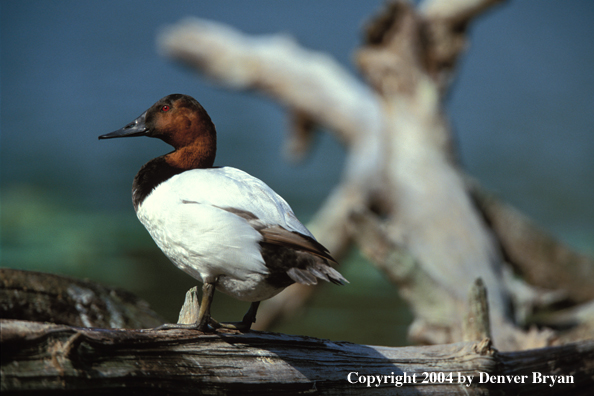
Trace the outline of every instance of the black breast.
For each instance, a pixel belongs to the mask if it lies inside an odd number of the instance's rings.
[[[168,164],[163,156],[154,159],[145,164],[138,172],[134,179],[132,190],[132,198],[134,207],[136,211],[141,204],[150,193],[160,184],[175,175],[183,172],[185,170],[174,167]]]

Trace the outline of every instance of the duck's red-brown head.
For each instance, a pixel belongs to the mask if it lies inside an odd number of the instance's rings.
[[[145,136],[158,138],[174,147],[175,151],[166,155],[165,158],[170,165],[184,169],[203,168],[212,167],[216,154],[216,132],[215,127],[206,111],[197,100],[187,95],[177,94],[171,94],[161,99],[136,119],[124,127],[111,133],[99,136],[99,139],[105,139],[123,137]]]

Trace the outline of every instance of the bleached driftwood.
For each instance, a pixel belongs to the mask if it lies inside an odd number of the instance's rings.
[[[124,394],[128,395],[179,394],[366,394],[393,394],[395,389],[402,395],[475,395],[493,392],[504,394],[547,394],[585,395],[592,390],[594,371],[594,341],[520,352],[499,353],[491,347],[489,340],[434,346],[394,348],[351,344],[308,337],[259,332],[203,334],[190,330],[163,331],[83,328],[27,321],[1,319],[2,376],[1,393],[27,391],[31,394]],[[504,378],[526,375],[522,384]],[[458,382],[463,375],[467,384],[469,375],[474,378],[471,386]],[[506,383],[484,382],[490,377],[501,380]],[[543,384],[542,376],[552,376]],[[532,374],[540,375],[536,384]],[[555,386],[550,386],[553,376],[556,381]],[[396,387],[398,381],[406,383]]]
[[[458,166],[452,142],[452,133],[444,113],[442,101],[454,76],[456,63],[466,46],[466,27],[478,15],[499,1],[490,0],[430,1],[422,2],[418,9],[403,1],[390,1],[366,27],[365,41],[354,57],[366,84],[352,76],[328,55],[304,49],[288,37],[277,35],[252,37],[219,23],[198,19],[185,20],[167,30],[159,39],[161,51],[166,55],[190,65],[228,88],[257,90],[269,95],[288,109],[294,122],[288,145],[295,157],[301,157],[308,148],[316,126],[322,125],[344,143],[348,153],[341,182],[332,192],[309,227],[339,260],[354,242],[399,286],[399,291],[411,306],[415,319],[409,333],[413,341],[433,344],[461,340],[467,290],[476,278],[481,278],[487,287],[494,342],[499,349],[508,350],[546,345],[553,342],[552,332],[520,329],[534,309],[564,299],[567,304],[581,303],[593,298],[593,288],[585,286],[594,278],[593,260],[571,252],[552,239],[533,237],[542,233],[533,227],[529,235],[513,233],[515,227],[529,228],[527,219],[504,210],[506,217],[500,217],[501,209],[505,207],[468,180]],[[301,304],[312,293],[311,289],[294,286],[263,306],[257,324],[264,327]],[[562,285],[544,281],[549,270],[566,274]],[[542,257],[545,245],[548,252],[561,251],[566,254]],[[514,272],[526,278],[526,282],[509,275]],[[530,247],[523,242],[528,239],[536,241]],[[591,326],[585,333],[593,335]]]

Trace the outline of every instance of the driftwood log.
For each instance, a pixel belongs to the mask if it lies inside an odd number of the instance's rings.
[[[242,333],[229,331],[206,334],[191,330],[113,329],[113,325],[152,326],[161,322],[143,301],[127,293],[83,281],[47,274],[3,269],[0,273],[0,291],[2,299],[0,306],[1,394],[86,394],[90,395],[119,394],[125,395],[182,394],[392,394],[396,388],[399,394],[408,395],[550,394],[589,395],[594,387],[594,340],[519,352],[497,352],[488,337],[488,312],[484,286],[478,281],[470,294],[470,310],[467,315],[468,342],[441,345],[397,348],[363,345],[298,336],[261,332]],[[195,303],[195,290],[189,292],[186,302],[189,306]],[[51,318],[55,323],[39,322],[41,318]],[[44,309],[27,309],[26,305],[39,307]],[[83,322],[88,326],[106,327],[80,327]]]
[[[303,158],[319,125],[345,144],[347,155],[343,177],[308,227],[339,261],[354,245],[395,284],[415,316],[408,335],[414,343],[438,344],[462,340],[467,290],[479,276],[487,286],[494,345],[501,350],[517,350],[594,337],[592,306],[594,299],[594,259],[575,253],[533,225],[528,219],[487,192],[460,169],[443,103],[455,75],[457,62],[467,46],[467,26],[499,0],[423,0],[417,8],[407,1],[390,1],[367,23],[363,43],[354,56],[364,83],[326,54],[305,49],[285,35],[249,36],[221,23],[191,18],[172,26],[158,38],[162,53],[191,67],[229,89],[252,90],[266,94],[289,110],[292,128],[287,147],[293,158]],[[265,329],[300,306],[313,292],[312,288],[294,287],[261,305],[257,329]]]
[[[129,292],[120,289],[108,288],[90,281],[71,278],[46,273],[0,268],[0,318],[28,320],[81,327],[122,328],[138,328],[155,327],[163,323],[163,319],[150,308],[148,303]]]
[[[73,394],[144,394],[259,394],[393,394],[396,388],[401,395],[470,395],[489,394],[590,395],[594,386],[594,340],[579,343],[528,351],[500,353],[493,349],[488,341],[429,346],[395,348],[359,345],[300,336],[255,332],[245,334],[223,333],[208,335],[186,330],[165,331],[82,328],[43,323],[2,319],[0,323],[2,327],[2,393],[19,390],[45,394],[49,391]]]

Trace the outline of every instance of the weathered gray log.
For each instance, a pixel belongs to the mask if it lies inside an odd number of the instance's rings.
[[[500,353],[493,349],[489,340],[442,345],[397,348],[370,346],[305,337],[262,332],[205,334],[190,330],[165,331],[82,328],[44,323],[2,319],[0,323],[2,358],[2,392],[26,391],[30,394],[104,394],[238,394],[394,394],[394,390],[403,395],[480,395],[487,394],[590,395],[594,385],[594,340],[560,346],[520,352]],[[398,387],[395,383],[406,373],[408,382]],[[469,376],[473,376],[472,384],[467,386]],[[466,381],[459,384],[463,375]]]
[[[165,322],[160,316],[151,310],[147,302],[124,290],[106,287],[93,282],[47,273],[1,268],[0,273],[0,318],[42,321],[81,327],[126,328],[140,328],[155,327]]]

